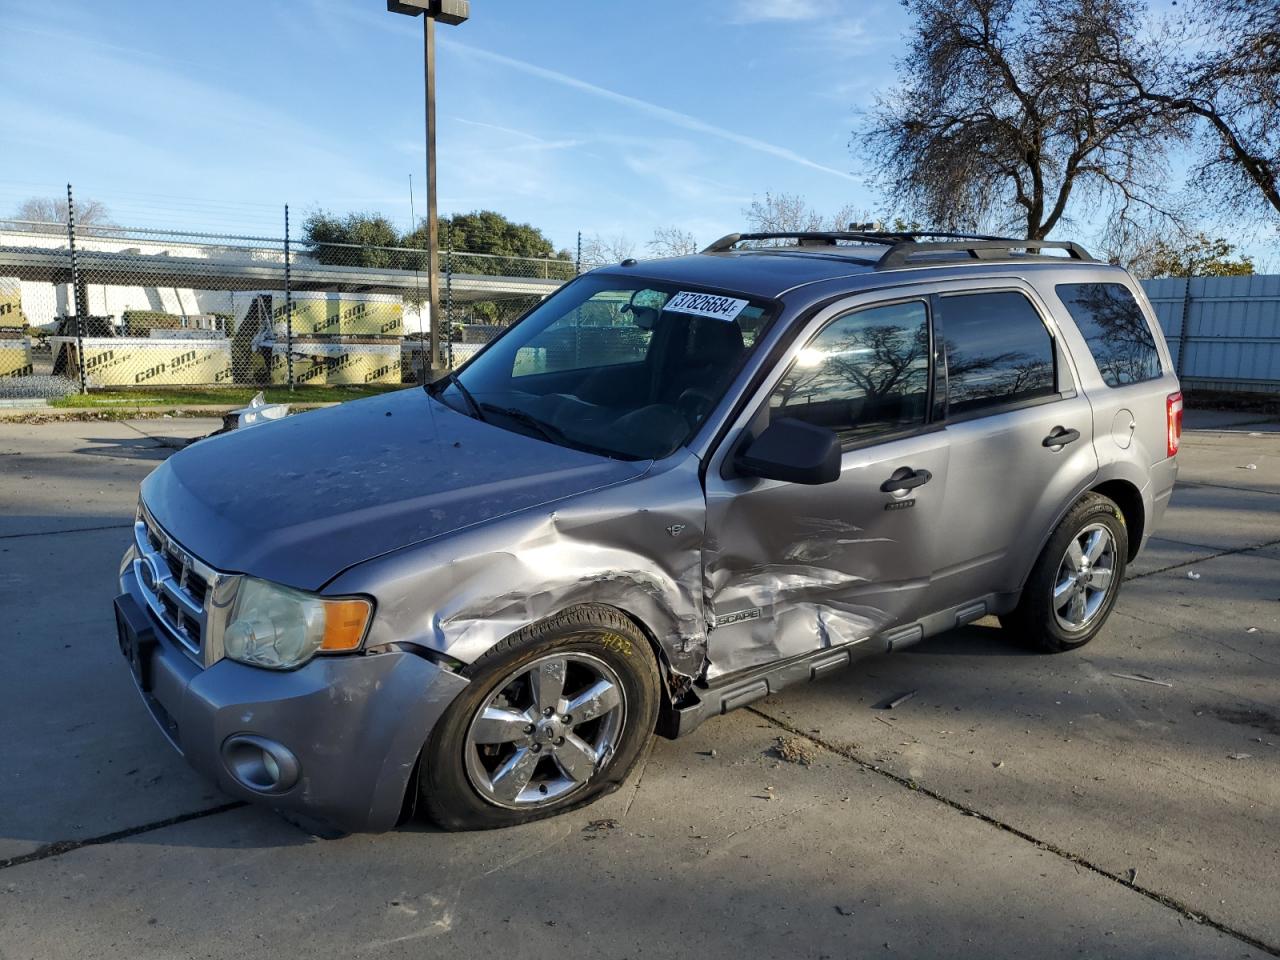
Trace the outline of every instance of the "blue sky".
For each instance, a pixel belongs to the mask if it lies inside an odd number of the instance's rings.
[[[849,148],[850,135],[878,87],[892,81],[892,58],[902,50],[905,15],[893,0],[551,0],[473,0],[469,23],[438,29],[439,194],[442,213],[487,207],[542,227],[559,246],[572,246],[577,231],[625,236],[642,245],[657,227],[679,225],[705,242],[742,224],[741,209],[766,191],[801,194],[821,210],[879,206]],[[279,208],[287,201],[296,217],[313,208],[380,210],[407,227],[409,175],[413,173],[420,215],[423,185],[421,20],[387,14],[383,0],[218,0],[214,2],[0,0],[0,214],[26,196],[55,194],[70,179],[79,195],[102,199],[120,224],[279,233]]]

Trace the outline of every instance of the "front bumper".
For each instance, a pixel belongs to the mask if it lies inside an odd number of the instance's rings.
[[[293,672],[270,671],[223,659],[206,668],[193,661],[147,607],[131,565],[125,563],[120,580],[123,593],[116,600],[117,616],[154,635],[140,647],[145,663],[134,670],[135,685],[162,732],[198,771],[213,779],[229,795],[314,819],[343,831],[384,831],[396,825],[411,775],[432,727],[468,681],[420,656],[398,651],[364,655],[319,657]],[[229,739],[242,743],[247,736],[282,745],[297,759],[297,778],[287,789],[260,788],[246,783],[224,751]]]

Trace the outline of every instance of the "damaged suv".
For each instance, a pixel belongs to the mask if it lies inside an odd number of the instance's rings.
[[[566,284],[445,380],[204,440],[175,455],[146,479],[115,605],[119,641],[147,707],[173,745],[231,796],[265,803],[318,829],[387,830],[416,805],[447,829],[498,827],[556,814],[618,787],[652,734],[673,737],[776,690],[994,614],[1013,637],[1049,652],[1076,649],[1097,636],[1114,604],[1125,570],[1161,518],[1175,481],[1182,399],[1167,349],[1142,291],[1124,270],[1095,262],[1076,244],[932,234],[732,234],[695,256],[603,267]]]

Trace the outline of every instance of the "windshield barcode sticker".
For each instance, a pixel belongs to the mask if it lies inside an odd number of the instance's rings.
[[[663,310],[680,312],[730,321],[734,320],[748,305],[750,301],[729,297],[689,292],[679,292],[663,306]]]

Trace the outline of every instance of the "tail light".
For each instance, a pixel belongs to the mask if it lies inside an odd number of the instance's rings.
[[[1183,405],[1183,397],[1180,391],[1167,396],[1166,406],[1167,412],[1167,457],[1173,457],[1178,453],[1182,431]]]

